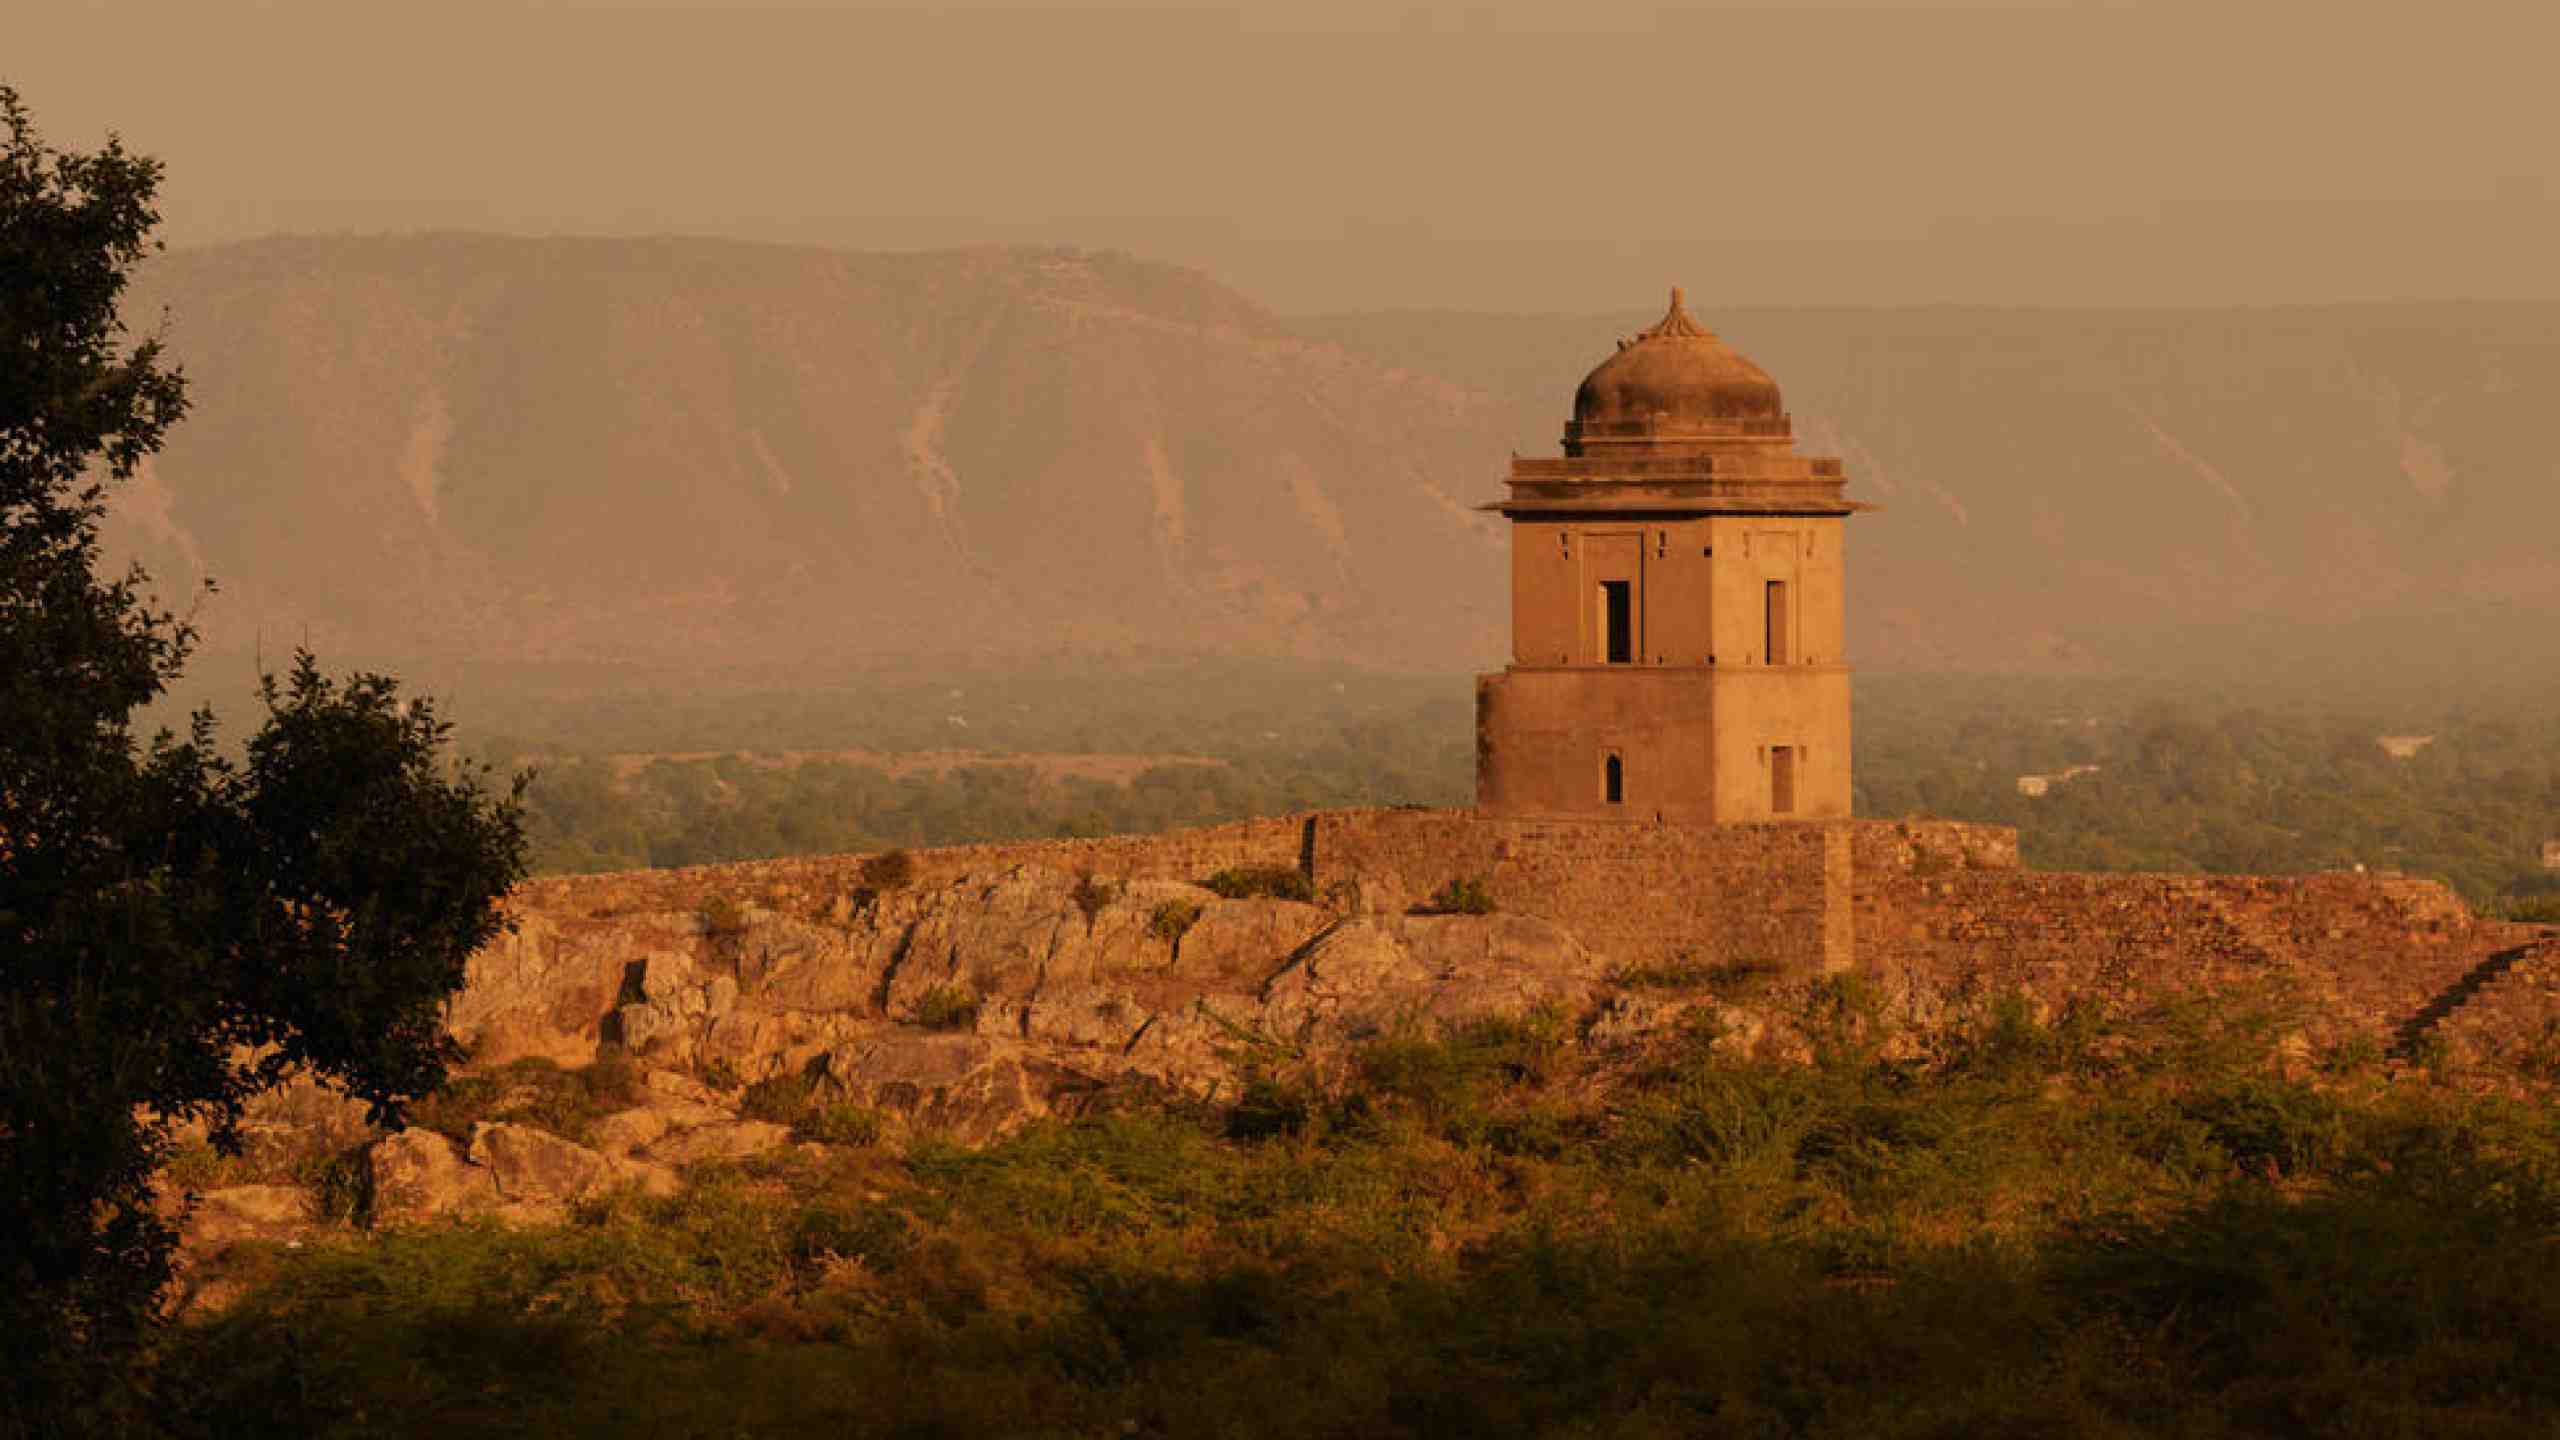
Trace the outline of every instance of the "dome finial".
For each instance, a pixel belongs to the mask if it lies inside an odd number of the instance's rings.
[[[1696,322],[1686,311],[1684,291],[1679,285],[1672,285],[1669,307],[1662,321],[1642,334],[1639,338],[1648,339],[1662,337],[1713,338],[1711,332]]]

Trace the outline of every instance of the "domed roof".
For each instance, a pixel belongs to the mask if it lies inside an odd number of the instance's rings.
[[[1607,437],[1663,436],[1764,428],[1747,422],[1785,422],[1785,414],[1778,386],[1769,375],[1694,320],[1685,309],[1682,291],[1674,286],[1668,311],[1661,322],[1628,341],[1583,380],[1577,391],[1569,437],[1597,440]]]

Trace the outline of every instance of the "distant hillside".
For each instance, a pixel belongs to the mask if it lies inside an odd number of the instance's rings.
[[[764,665],[973,653],[1294,655],[1446,671],[1498,660],[1506,606],[1499,527],[1468,507],[1497,495],[1506,451],[1551,452],[1578,376],[1649,313],[1596,318],[1413,314],[1287,321],[1196,273],[1116,256],[1026,249],[873,256],[703,240],[526,240],[436,234],[402,239],[286,239],[171,254],[153,264],[131,313],[167,312],[198,406],[146,480],[123,496],[117,533],[174,596],[201,573],[222,583],[198,615],[217,649],[309,641],[337,655]],[[1853,657],[1869,667],[2069,671],[2192,665],[2457,679],[2560,655],[2560,474],[2546,419],[2560,395],[2560,304],[2173,312],[1705,310],[1706,318],[1779,377],[1807,448],[1847,459],[1855,492],[1888,508],[1853,523]]]
[[[1851,524],[1853,654],[1864,663],[1923,669],[2217,668],[2263,681],[2284,670],[2317,682],[2341,665],[2430,685],[2506,674],[2528,657],[2560,661],[2560,454],[2549,419],[2560,400],[2560,304],[2373,305],[2204,311],[1870,310],[1700,309],[1701,316],[1779,379],[1806,448],[1846,459],[1854,492],[1887,508]],[[1395,313],[1301,321],[1299,328],[1488,395],[1511,448],[1552,454],[1575,377],[1657,310],[1604,318]]]
[[[398,239],[291,239],[167,255],[147,275],[132,314],[168,307],[172,345],[195,381],[196,411],[122,509],[122,533],[172,593],[199,572],[222,584],[200,617],[216,647],[312,642],[338,653],[735,664],[966,651],[1229,651],[1456,667],[1492,653],[1502,615],[1497,527],[1465,509],[1499,461],[1498,429],[1484,397],[1306,338],[1193,272],[1116,257],[1027,250],[884,256],[697,240],[521,240],[446,235]]]

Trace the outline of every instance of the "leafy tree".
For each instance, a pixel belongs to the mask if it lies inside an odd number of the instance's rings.
[[[185,381],[152,338],[130,344],[116,309],[129,272],[150,249],[160,166],[113,141],[90,155],[48,149],[13,89],[0,93],[0,741],[0,1337],[0,1431],[53,1434],[134,1429],[148,1339],[170,1271],[173,1231],[152,1181],[179,1125],[203,1125],[215,1146],[237,1152],[244,1103],[295,1074],[311,1074],[366,1102],[377,1121],[398,1123],[403,1103],[439,1084],[454,1053],[439,1018],[469,955],[501,927],[497,903],[525,869],[517,801],[445,762],[443,722],[378,675],[332,683],[306,655],[264,689],[265,723],[236,759],[218,749],[210,715],[198,713],[187,735],[138,739],[132,717],[180,673],[193,631],[147,597],[141,571],[101,578],[98,532],[108,486],[129,477],[186,411]]]

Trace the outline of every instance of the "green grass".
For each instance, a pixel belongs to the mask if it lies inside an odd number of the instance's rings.
[[[2323,1067],[2280,1060],[2288,1010],[2272,993],[2129,1018],[1998,1003],[1928,1034],[1894,1034],[1860,986],[1832,985],[1805,1007],[1813,1064],[1753,1064],[1697,1033],[1594,1089],[1561,1011],[1378,1038],[1345,1069],[1271,1068],[1223,1103],[1114,1104],[974,1150],[931,1141],[701,1172],[672,1200],[615,1197],[546,1232],[460,1226],[336,1240],[265,1258],[264,1279],[231,1311],[175,1335],[161,1378],[181,1434],[969,1436],[2519,1436],[2549,1434],[2560,1415],[2560,1129],[2547,1091],[2486,1093],[2337,1049]]]

